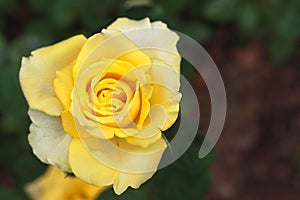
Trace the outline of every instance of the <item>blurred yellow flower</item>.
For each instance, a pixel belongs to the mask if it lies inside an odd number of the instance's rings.
[[[44,174],[33,182],[26,185],[25,190],[29,197],[33,200],[90,200],[94,200],[107,188],[103,187],[97,187],[90,185],[75,177],[67,176],[68,175],[54,166],[50,166]]]
[[[147,18],[137,21],[124,18],[119,18],[107,28],[89,38],[78,35],[56,44],[33,51],[29,58],[23,58],[20,73],[20,81],[22,89],[29,105],[29,115],[32,121],[30,128],[29,141],[35,155],[43,162],[54,165],[67,172],[72,172],[78,177],[91,184],[98,186],[105,186],[112,185],[117,194],[121,194],[129,186],[137,188],[154,174],[167,145],[160,132],[170,128],[177,119],[181,95],[179,91],[180,81],[180,58],[176,45],[179,37],[162,22],[152,22]]]

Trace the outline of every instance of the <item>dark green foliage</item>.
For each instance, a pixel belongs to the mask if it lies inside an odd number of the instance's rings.
[[[61,40],[78,33],[83,33],[88,36],[100,30],[105,27],[116,18],[120,16],[125,16],[137,19],[148,16],[153,20],[159,20],[166,21],[171,28],[182,32],[188,35],[202,43],[208,42],[215,30],[222,26],[236,27],[239,32],[236,41],[250,41],[255,38],[268,38],[270,58],[276,63],[284,62],[293,55],[295,48],[295,44],[299,37],[300,29],[299,25],[300,19],[300,5],[298,0],[289,0],[291,1],[277,0],[254,1],[248,0],[206,0],[196,1],[190,0],[184,1],[180,0],[166,1],[144,0],[106,0],[102,1],[94,0],[89,1],[79,0],[62,0],[47,1],[29,0],[19,4],[16,0],[13,1],[1,0],[0,5],[0,31],[6,33],[20,36],[27,34],[33,37],[39,36],[43,41]],[[20,32],[18,34],[13,25],[16,24],[22,24]]]
[[[19,194],[12,190],[4,187],[0,187],[0,199],[7,199],[16,200],[20,200],[22,199]]]

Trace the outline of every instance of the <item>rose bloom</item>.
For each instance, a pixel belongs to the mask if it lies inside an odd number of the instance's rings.
[[[94,200],[107,188],[103,187],[96,187],[86,183],[75,177],[67,176],[67,174],[63,172],[54,166],[50,166],[44,174],[36,179],[34,182],[30,183],[25,186],[25,190],[31,199],[36,200],[71,200],[69,199],[76,200],[83,200],[81,199],[90,200]]]
[[[119,195],[129,187],[137,188],[154,174],[156,170],[167,145],[161,133],[171,127],[177,119],[181,95],[179,91],[180,81],[180,58],[176,46],[179,37],[176,33],[167,28],[166,24],[158,21],[150,23],[148,18],[137,21],[124,18],[119,18],[106,29],[88,38],[82,35],[78,35],[53,45],[38,49],[32,52],[30,57],[22,59],[22,65],[20,71],[20,83],[26,99],[29,105],[29,115],[32,122],[28,138],[34,154],[43,162],[54,165],[67,172],[71,172],[84,181],[99,187],[113,185],[114,191]]]

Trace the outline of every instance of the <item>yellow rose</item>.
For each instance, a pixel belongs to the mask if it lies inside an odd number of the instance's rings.
[[[51,165],[44,174],[33,182],[26,185],[25,190],[28,195],[31,199],[36,200],[71,200],[69,199],[76,200],[83,200],[81,199],[90,200],[94,200],[107,188],[103,187],[96,187],[86,183],[75,177],[67,176],[68,175],[57,168]]]
[[[180,57],[177,51],[176,44],[179,38],[176,33],[168,29],[166,24],[158,21],[150,23],[148,18],[137,21],[124,18],[119,18],[107,28],[87,39],[83,35],[78,35],[56,44],[33,51],[29,58],[23,58],[20,73],[20,81],[22,89],[30,107],[28,112],[32,122],[30,127],[29,142],[33,149],[34,154],[43,162],[57,166],[64,171],[71,172],[86,182],[97,186],[112,185],[117,194],[121,194],[129,186],[137,188],[154,174],[164,151],[167,146],[161,132],[169,128],[177,119],[181,94],[179,93],[180,79]]]

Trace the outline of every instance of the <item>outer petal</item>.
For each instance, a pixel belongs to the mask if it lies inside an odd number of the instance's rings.
[[[79,137],[77,127],[76,129],[75,118],[74,120],[73,116],[70,111],[66,110],[63,113],[62,111],[61,117],[62,121],[62,125],[65,131],[66,132],[72,136],[73,137],[79,138],[77,137]]]
[[[113,30],[107,30],[103,29],[101,33],[91,36],[87,41],[83,47],[74,66],[73,73],[74,80],[76,81],[78,74],[86,69],[92,64],[98,62],[104,58],[115,59],[123,60],[128,62],[135,66],[139,66],[144,65],[152,63],[151,62],[150,58],[131,41],[124,35],[121,32]]]
[[[152,151],[159,146],[163,150],[158,152],[155,157],[144,155],[145,156],[140,155],[141,160],[136,160],[137,157],[133,156],[128,156],[120,155],[119,152],[112,149],[107,148],[107,141],[103,140],[96,140],[91,138],[91,144],[90,144],[95,151],[93,151],[93,155],[90,154],[90,151],[85,148],[79,139],[73,139],[70,145],[70,149],[69,158],[70,165],[75,175],[89,183],[93,184],[97,186],[109,185],[113,184],[114,189],[117,194],[120,194],[126,190],[128,186],[135,188],[137,188],[154,174],[156,170],[141,173],[141,171],[149,167],[149,165],[157,167],[159,161],[166,146],[165,142],[163,141],[158,142],[156,146],[155,145],[150,148],[145,149],[136,147],[127,143],[123,140],[119,139],[117,144],[124,150],[130,150],[136,153],[142,153],[146,151]],[[119,169],[114,169],[103,164],[98,160],[94,157],[97,152],[106,156],[106,158],[110,157],[114,163],[118,162]],[[137,173],[124,172],[123,169],[130,166],[137,169]],[[109,163],[106,160],[105,163]],[[104,143],[101,145],[102,141]]]
[[[98,186],[110,185],[113,184],[114,180],[118,174],[118,172],[117,171],[107,167],[102,164],[89,154],[89,152],[85,149],[81,143],[80,139],[72,139],[69,149],[69,162],[72,170],[75,175],[88,183]]]
[[[111,30],[119,30],[124,34],[146,53],[152,59],[159,59],[163,61],[174,68],[178,73],[180,70],[180,61],[181,59],[178,53],[176,45],[179,39],[178,35],[174,32],[167,28],[166,24],[162,23],[163,22],[158,21],[151,23],[150,22],[149,18],[145,18],[141,20],[131,20],[127,18],[119,18],[106,29]]]
[[[32,56],[28,58],[23,58],[19,76],[22,89],[30,107],[37,110],[40,110],[50,115],[59,116],[63,109],[62,105],[56,96],[53,87],[53,83],[57,70],[61,69],[69,64],[74,61],[81,49],[86,40],[86,38],[82,35],[78,35],[68,39],[51,46],[41,48],[32,52]]]
[[[165,130],[171,126],[175,121],[177,117],[179,108],[178,102],[173,102],[173,105],[168,98],[173,98],[173,93],[171,93],[171,96],[167,96],[166,100],[162,101],[161,97],[158,92],[158,94],[153,94],[155,98],[158,98],[158,103],[152,103],[150,111],[148,117],[146,118],[145,125],[139,132],[139,133],[130,137],[125,138],[127,142],[131,144],[140,146],[144,148],[145,148],[161,139],[161,130]],[[164,92],[169,92],[168,90],[166,91],[161,91],[163,96],[164,94],[165,96]],[[160,91],[158,90],[157,90],[156,86],[154,86],[154,91]],[[161,104],[157,104],[159,103],[163,103]],[[169,93],[166,94],[170,95]]]
[[[138,136],[134,137],[130,136],[125,138],[125,140],[129,143],[133,145],[137,145],[142,147],[145,148],[161,139],[161,131],[155,128],[151,130],[151,133],[146,136],[142,136],[145,134],[139,134]],[[147,131],[143,131],[141,132],[145,132]]]
[[[75,61],[65,67],[57,71],[56,72],[56,76],[53,83],[55,93],[57,97],[63,105],[64,109],[65,109],[69,108],[71,101],[71,94],[74,86],[73,81],[72,71]]]
[[[65,133],[62,127],[60,117],[55,117],[49,116],[39,111],[30,109],[28,113],[33,123],[31,124],[30,129],[30,133],[28,137],[31,146],[35,155],[43,162],[49,164],[55,165],[65,171],[70,171],[68,160],[68,147],[71,140],[71,136]]]
[[[166,130],[172,126],[176,120],[178,116],[179,110],[179,104],[181,97],[181,93],[177,92],[175,94],[165,87],[163,86],[155,85],[157,86],[153,86],[153,93],[149,103],[152,105],[158,105],[162,106],[163,109],[154,109],[154,110],[151,117],[152,119],[159,118],[163,118],[160,116],[166,116],[166,120],[164,120],[164,123],[161,127],[161,123],[157,124],[160,128],[162,131]]]
[[[96,187],[88,184],[77,178],[69,176],[54,166],[50,166],[45,173],[33,182],[26,185],[25,189],[29,196],[34,200],[66,200],[75,199],[80,200],[78,199],[92,200],[96,199],[99,194],[107,188],[105,187]]]
[[[141,100],[140,105],[141,103],[139,114],[135,120],[135,122],[138,127],[142,127],[143,123],[144,125],[145,120],[148,115],[150,110],[150,106],[149,99],[151,97],[153,88],[149,85],[142,85],[144,86],[140,86],[139,91],[140,89],[141,96]]]
[[[114,183],[113,188],[116,194],[120,195],[121,194],[130,186],[133,188],[138,189],[142,183],[146,182],[149,179],[153,176],[155,172],[149,172],[147,173],[142,174],[126,173],[119,173],[118,177],[116,178]]]
[[[179,79],[180,75],[171,67],[163,63],[159,63],[159,61],[155,60],[149,73],[151,74],[153,87],[153,91],[150,100],[151,107],[156,106],[160,106],[164,109],[152,109],[151,115],[151,119],[159,119],[166,115],[166,120],[154,120],[157,122],[165,121],[162,125],[161,124],[157,124],[161,130],[165,130],[171,127],[176,120],[178,116],[179,110],[179,104],[181,97],[181,93],[179,93],[180,81]]]

